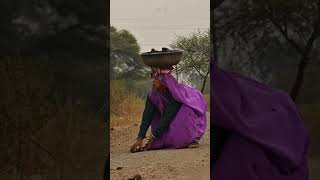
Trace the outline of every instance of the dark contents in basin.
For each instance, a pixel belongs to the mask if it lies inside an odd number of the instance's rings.
[[[153,67],[166,67],[173,66],[177,64],[181,61],[182,57],[183,50],[171,50],[167,48],[163,47],[161,51],[158,51],[153,48],[152,47],[151,51],[140,54],[142,58],[143,62],[146,66]]]
[[[162,51],[158,51],[153,48],[152,48],[150,52],[147,53],[151,53],[162,52],[168,52],[171,50],[169,49],[164,47],[163,46]]]

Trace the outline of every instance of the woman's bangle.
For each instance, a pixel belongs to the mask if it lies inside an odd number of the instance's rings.
[[[153,139],[155,137],[151,132],[150,134]]]

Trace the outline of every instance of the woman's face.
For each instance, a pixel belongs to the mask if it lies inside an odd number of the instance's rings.
[[[152,79],[152,85],[153,89],[156,89],[157,90],[162,86],[160,80],[156,79]]]

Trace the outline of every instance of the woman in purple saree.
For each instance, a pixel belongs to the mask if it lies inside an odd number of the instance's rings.
[[[211,63],[211,100],[212,104],[211,109],[211,126],[213,130],[211,139],[212,153],[211,179],[222,180],[308,180],[308,165],[307,161],[308,147],[309,142],[307,132],[304,126],[302,117],[291,98],[285,92],[273,89],[256,81],[246,78],[235,73],[227,72],[220,69],[215,65]]]
[[[206,102],[205,102],[201,92],[188,86],[178,83],[174,77],[170,74],[173,68],[166,68],[156,69],[153,73],[153,86],[148,92],[146,104],[141,123],[137,141],[131,148],[131,152],[137,152],[143,150],[150,150],[166,148],[180,148],[193,147],[193,145],[197,145],[200,138],[204,135],[206,127]],[[151,126],[151,132],[148,137],[148,141],[145,146],[145,148],[142,148],[142,140],[144,139],[149,126]]]

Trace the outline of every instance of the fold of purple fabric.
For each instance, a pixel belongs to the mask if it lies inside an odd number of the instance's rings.
[[[211,63],[211,121],[214,126],[223,128],[231,132],[231,136],[222,152],[222,154],[212,172],[212,178],[219,180],[228,180],[232,177],[228,173],[238,172],[238,176],[247,180],[256,179],[252,177],[262,177],[259,179],[266,179],[271,178],[277,180],[285,177],[289,180],[298,180],[307,179],[308,175],[307,161],[308,145],[308,134],[304,126],[302,116],[288,94],[283,91],[274,89],[256,81],[232,72],[227,72],[219,68],[215,65]],[[241,167],[238,163],[234,163],[234,168],[227,165],[238,160],[229,158],[235,158],[235,154],[248,157],[239,157],[239,161],[244,163],[249,162],[253,164],[260,162],[262,167],[268,172],[268,168],[274,168],[278,171],[262,174],[252,168]],[[251,177],[252,172],[257,174]],[[261,163],[263,158],[267,161]]]
[[[198,90],[183,84],[177,82],[175,78],[172,75],[168,74],[163,74],[161,79],[160,79],[163,84],[168,88],[171,94],[175,100],[180,102],[188,106],[199,113],[199,114],[204,115],[206,114],[206,103],[204,100],[202,93]]]
[[[205,101],[201,92],[195,89],[190,87],[183,84],[178,83],[172,75],[168,74],[161,74],[158,78],[161,82],[161,83],[167,87],[171,95],[174,99],[182,104],[179,111],[171,122],[169,127],[167,131],[160,137],[154,140],[153,144],[151,149],[172,148],[182,148],[186,147],[192,143],[199,140],[204,135],[206,128],[206,111],[207,105]],[[156,113],[153,117],[151,127],[153,129],[157,128],[158,124],[165,107],[167,101],[163,95],[162,96],[160,92],[149,89],[148,96],[152,103],[159,109],[160,113]]]

